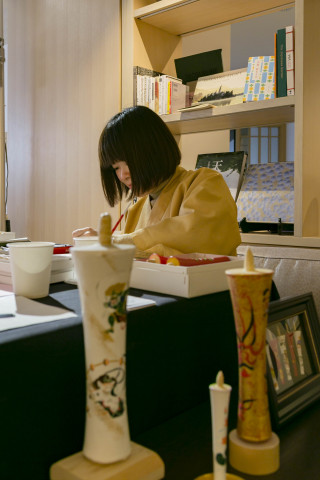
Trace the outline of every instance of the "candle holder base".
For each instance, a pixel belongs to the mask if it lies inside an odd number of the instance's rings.
[[[208,474],[204,474],[195,478],[194,480],[214,480],[215,478],[214,473],[206,473]],[[228,473],[226,473],[226,475],[225,479],[228,480],[242,480],[244,479],[236,475]]]
[[[50,471],[50,480],[123,480],[124,478],[132,480],[159,480],[164,478],[165,474],[165,469],[163,461],[157,453],[131,441],[132,453],[126,460],[108,464],[100,464],[93,462],[85,457],[81,451],[77,453],[58,461],[51,466]]]
[[[251,475],[267,475],[275,472],[279,469],[280,463],[280,443],[279,438],[273,431],[271,438],[266,441],[257,443],[245,441],[238,436],[236,428],[229,433],[229,462],[232,467],[241,472]]]

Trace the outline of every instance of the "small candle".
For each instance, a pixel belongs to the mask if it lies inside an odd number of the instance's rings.
[[[111,217],[109,213],[102,213],[100,217],[99,231],[98,236],[99,234],[99,241],[102,246],[111,246]]]
[[[216,383],[209,385],[211,406],[212,426],[213,448],[213,460],[214,480],[226,480],[226,474],[227,460],[226,456],[228,425],[228,418],[230,394],[232,389],[231,386],[224,383],[224,376],[222,371],[219,371],[216,378]]]

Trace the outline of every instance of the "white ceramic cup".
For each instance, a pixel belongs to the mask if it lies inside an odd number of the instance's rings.
[[[75,247],[91,245],[98,243],[98,236],[82,236],[80,237],[76,237],[73,239]]]
[[[28,298],[41,298],[47,296],[49,292],[51,269],[54,243],[50,242],[15,242],[8,243],[12,277],[13,290],[16,295],[24,296]]]

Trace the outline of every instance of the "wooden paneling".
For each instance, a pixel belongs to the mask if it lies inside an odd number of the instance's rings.
[[[97,227],[100,212],[108,210],[116,221],[118,208],[111,209],[104,199],[101,186],[97,150],[100,132],[109,118],[120,109],[120,85],[121,75],[120,58],[121,36],[119,0],[4,0],[8,49],[8,143],[9,177],[8,211],[12,230],[19,236],[28,236],[33,240],[51,240],[57,242],[70,242],[72,229],[89,225]]]

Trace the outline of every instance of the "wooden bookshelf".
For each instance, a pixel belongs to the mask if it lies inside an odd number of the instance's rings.
[[[225,23],[233,23],[249,17],[273,12],[277,10],[294,6],[294,2],[279,0],[248,1],[230,0],[162,0],[158,2],[144,2],[146,5],[134,11],[134,18],[140,20],[153,26],[175,35],[180,35],[215,26],[219,26]]]
[[[166,123],[173,134],[178,135],[198,132],[213,131],[248,127],[252,125],[259,126],[285,123],[294,121],[294,96],[256,102],[249,102],[245,104],[238,104],[224,107],[207,109],[196,111],[190,111],[165,115],[161,117]]]
[[[318,86],[320,75],[320,35],[317,22],[320,17],[320,0],[297,0],[293,2],[282,0],[163,0],[156,2],[145,0],[123,0],[123,20],[122,107],[132,104],[133,93],[132,80],[132,65],[139,65],[173,75],[175,74],[174,59],[181,56],[181,43],[184,35],[226,25],[291,7],[295,7],[295,64],[296,68],[295,81],[296,92],[294,97],[286,97],[201,111],[178,113],[162,117],[172,132],[178,136],[192,133],[223,130],[253,126],[274,125],[289,122],[295,122],[295,230],[294,237],[280,237],[279,244],[320,247],[320,172],[318,154],[319,148],[318,143],[320,119],[320,92]],[[275,235],[262,235],[244,234],[246,239],[250,238],[253,243],[276,244]]]

